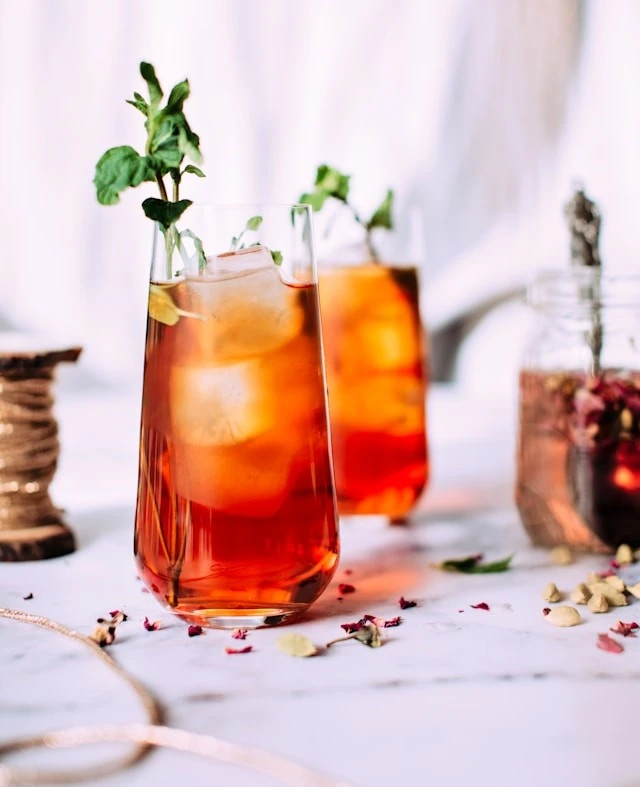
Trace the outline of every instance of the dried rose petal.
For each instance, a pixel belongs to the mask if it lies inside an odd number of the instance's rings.
[[[469,605],[474,609],[478,609],[487,611],[491,611],[489,605],[485,602],[480,602],[479,604],[475,605]]]
[[[225,648],[225,653],[229,655],[233,655],[242,654],[248,653],[252,651],[252,647],[253,646],[249,645],[242,648],[238,648],[228,647]]]
[[[341,624],[341,628],[347,633],[354,633],[362,629],[365,625],[362,620],[361,621],[353,622],[349,623]]]
[[[624,648],[620,643],[613,639],[607,634],[599,634],[596,644],[598,648],[607,652],[618,654],[623,652]]]
[[[387,628],[399,626],[403,621],[402,617],[398,616],[387,620],[386,619],[367,614],[359,621],[359,626],[362,627],[367,623],[372,623],[379,628]],[[346,624],[350,626],[354,624]]]
[[[385,628],[395,627],[401,625],[404,619],[400,616],[397,616],[390,619],[385,620],[382,627]]]
[[[128,620],[128,615],[122,611],[118,610],[114,610],[109,612],[109,614],[111,618],[115,618],[117,616],[121,616],[121,619],[123,622]]]
[[[147,631],[157,631],[160,627],[160,621],[155,621],[153,622],[149,621],[148,617],[145,617],[143,625]]]
[[[203,629],[202,626],[198,625],[190,625],[188,628],[188,635],[189,637],[193,637],[201,635],[203,633]]]
[[[24,595],[23,600],[30,600],[34,598],[32,591],[25,596]]]
[[[549,608],[543,608],[542,613],[542,614],[546,616],[547,615],[551,612],[551,609]]]
[[[336,600],[339,602],[341,602],[345,600],[341,597],[337,597]]]
[[[354,569],[346,569],[345,568],[344,573],[346,576],[350,576],[354,573],[353,570]]]
[[[459,613],[463,613],[464,611],[463,609],[459,609],[458,612]]]
[[[615,571],[619,570],[621,566],[620,565],[614,558],[610,562],[610,568],[614,570]]]
[[[241,629],[240,628],[232,630],[231,636],[233,639],[244,640],[246,639],[248,633],[248,629]]]
[[[345,583],[341,583],[338,587],[340,594],[345,595],[353,593],[357,590],[354,585]]]
[[[413,600],[408,600],[401,596],[397,603],[403,611],[404,610],[418,606],[417,605],[417,601]]]
[[[615,633],[620,634],[625,637],[636,637],[635,630],[639,628],[638,623],[634,622],[626,623],[619,620],[614,628],[610,628],[610,632],[611,631]]]

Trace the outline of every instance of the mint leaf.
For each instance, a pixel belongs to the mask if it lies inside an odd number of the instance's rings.
[[[246,224],[246,231],[257,231],[261,224],[262,224],[263,218],[262,216],[254,216],[249,219]]]
[[[202,160],[202,155],[199,148],[200,140],[198,135],[192,131],[184,115],[180,115],[176,117],[179,122],[179,129],[178,144],[181,151],[192,160],[199,164]]]
[[[177,113],[181,113],[183,110],[184,101],[190,96],[190,89],[188,80],[184,80],[173,87],[169,96],[165,109],[163,110],[165,114]]]
[[[177,202],[168,202],[161,199],[153,198],[148,198],[143,201],[142,205],[145,215],[152,220],[157,222],[166,230],[179,219],[187,208],[192,204],[191,200],[184,199]]]
[[[477,555],[471,556],[461,559],[452,559],[441,562],[436,567],[442,570],[468,574],[475,574],[498,573],[508,570],[514,556],[513,554],[503,559],[490,563],[481,563],[483,555]]]
[[[331,196],[328,192],[321,191],[302,194],[299,200],[300,203],[310,205],[314,211],[318,211],[322,209],[326,200]]]
[[[319,166],[316,175],[315,185],[317,191],[322,191],[339,200],[346,201],[348,197],[350,182],[350,176],[342,173],[338,170],[325,164]]]
[[[140,111],[143,115],[144,114],[147,118],[149,114],[149,105],[139,93],[134,92],[134,98],[131,100],[126,100],[126,103],[130,104]]]
[[[183,171],[184,172],[193,174],[200,178],[206,177],[205,173],[197,167],[193,165],[187,165]]]
[[[119,194],[128,187],[135,187],[146,181],[154,180],[155,175],[146,158],[141,156],[129,145],[112,148],[105,152],[96,165],[94,180],[98,202],[104,205],[110,205],[117,204],[120,199]]]
[[[283,256],[281,252],[277,250],[270,250],[270,253],[272,257],[273,261],[276,266],[280,266],[281,265],[283,260]]]
[[[156,75],[154,67],[149,63],[141,62],[140,67],[140,74],[147,84],[150,98],[150,103],[153,108],[157,108],[163,96],[163,92]]]
[[[393,229],[392,209],[393,205],[394,193],[392,189],[388,189],[384,200],[374,213],[367,225],[369,230],[379,227],[389,230]]]

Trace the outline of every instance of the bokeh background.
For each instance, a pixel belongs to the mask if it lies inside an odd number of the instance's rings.
[[[517,297],[488,312],[454,355],[452,339],[483,304],[520,289],[535,269],[567,263],[567,237],[561,210],[576,177],[603,207],[602,248],[607,267],[637,266],[636,219],[640,173],[640,4],[635,0],[268,0],[0,0],[0,117],[2,249],[0,256],[0,326],[44,334],[50,342],[81,341],[86,348],[78,378],[114,386],[137,387],[140,381],[151,229],[139,206],[151,184],[125,195],[121,206],[98,207],[91,182],[95,162],[106,148],[119,144],[143,145],[142,117],[123,101],[142,86],[137,67],[141,58],[153,62],[165,87],[188,75],[193,90],[186,112],[202,140],[207,180],[189,184],[190,196],[210,202],[267,201],[290,202],[311,185],[317,163],[327,161],[353,174],[353,196],[364,210],[374,207],[389,184],[396,188],[399,213],[417,209],[422,221],[423,308],[436,350],[445,347],[456,384],[481,395],[512,398],[527,319]]]

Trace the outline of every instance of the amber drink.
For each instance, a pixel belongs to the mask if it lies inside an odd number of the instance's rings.
[[[417,269],[371,262],[354,266],[324,265],[320,267],[320,287],[337,494],[340,514],[381,514],[400,521],[411,511],[428,481],[428,471],[425,402],[427,384],[426,377],[425,343],[419,313]]]
[[[291,266],[275,264],[266,245],[248,246],[234,253],[219,255],[197,274],[183,273],[169,281],[152,282],[146,348],[140,455],[140,471],[135,542],[139,572],[159,601],[187,618],[221,627],[269,625],[300,614],[320,595],[337,567],[338,536],[329,442],[317,290],[312,273],[297,274]],[[303,221],[311,220],[302,208]]]

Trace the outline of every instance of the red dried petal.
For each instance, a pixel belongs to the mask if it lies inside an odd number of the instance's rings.
[[[229,655],[233,655],[242,654],[248,653],[252,651],[252,647],[253,646],[249,645],[242,648],[238,648],[226,647],[224,652]]]
[[[469,605],[474,609],[478,609],[482,610],[489,611],[490,609],[489,605],[485,602],[480,602],[479,604],[475,605]]]
[[[387,628],[399,626],[403,621],[402,617],[398,616],[390,619],[386,619],[367,614],[359,621],[359,628],[363,628],[366,623],[372,623],[379,628]],[[350,626],[355,624],[345,624]]]
[[[598,648],[607,652],[618,654],[623,652],[624,648],[620,643],[613,639],[607,634],[599,634],[596,644]]]
[[[123,616],[121,617],[123,622],[128,620],[128,615],[125,613],[119,610],[114,610],[109,612],[110,618],[114,618],[119,615]]]
[[[25,596],[24,595],[23,600],[31,600],[34,598],[34,594],[31,592]]]
[[[400,607],[400,608],[404,610],[418,606],[417,605],[417,601],[413,600],[408,600],[401,596],[397,603]]]
[[[616,570],[616,571],[620,569],[621,567],[619,563],[615,560],[611,560],[610,563],[610,568]]]
[[[459,609],[458,612],[459,613],[463,613],[464,611],[463,609]]]
[[[145,617],[143,625],[147,631],[155,631],[159,629],[160,625],[160,621],[155,621],[153,622],[149,621],[148,617]]]
[[[345,595],[353,593],[357,590],[354,585],[345,583],[341,583],[338,587],[340,594]]]
[[[248,629],[241,629],[240,628],[232,630],[231,636],[233,639],[244,640],[246,639],[248,633]]]
[[[189,637],[193,637],[201,635],[203,633],[203,629],[202,626],[198,625],[190,625],[188,628],[188,635]]]
[[[386,628],[395,627],[401,625],[404,619],[400,616],[397,616],[390,619],[384,621],[383,627]]]
[[[365,627],[363,621],[353,622],[349,623],[341,624],[341,628],[347,633],[355,633]]]
[[[634,622],[626,623],[622,621],[618,621],[615,627],[609,630],[615,633],[620,634],[625,637],[636,637],[634,630],[639,628],[638,623]]]
[[[350,576],[354,573],[353,570],[354,569],[346,569],[345,568],[344,573],[346,576]]]
[[[543,608],[542,613],[545,616],[549,614],[551,610],[551,608]]]
[[[336,600],[339,602],[341,602],[345,600],[341,597],[337,597]]]

